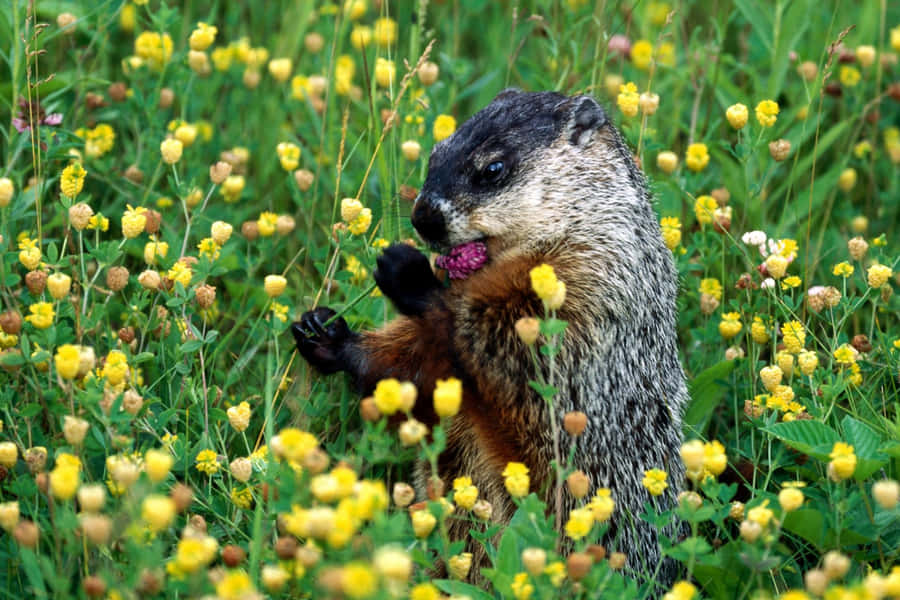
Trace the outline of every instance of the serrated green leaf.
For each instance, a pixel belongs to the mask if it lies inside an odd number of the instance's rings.
[[[829,461],[829,454],[835,442],[841,441],[840,435],[830,427],[820,422],[811,420],[798,420],[784,423],[778,423],[763,429],[794,449],[823,461]]]

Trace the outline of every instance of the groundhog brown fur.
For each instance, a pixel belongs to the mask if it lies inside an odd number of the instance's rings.
[[[565,490],[557,508],[553,462],[554,429],[564,456],[573,441],[562,429],[563,415],[572,410],[587,414],[587,428],[575,441],[574,466],[587,474],[592,488],[609,487],[616,506],[605,542],[608,550],[625,552],[631,574],[666,585],[677,575],[674,562],[662,559],[657,529],[639,518],[648,501],[660,511],[673,507],[683,481],[681,416],[687,393],[676,344],[676,275],[670,251],[665,248],[644,178],[631,153],[599,104],[590,97],[506,90],[432,149],[426,179],[411,212],[412,224],[431,249],[442,253],[476,240],[487,244],[487,263],[467,277],[441,284],[425,255],[407,244],[390,245],[378,259],[374,279],[401,315],[377,331],[352,333],[342,319],[325,323],[335,313],[326,307],[307,312],[293,328],[301,354],[322,373],[347,371],[365,395],[384,377],[414,382],[419,393],[413,416],[431,426],[437,422],[430,400],[436,380],[453,376],[463,381],[463,406],[447,427],[447,447],[440,459],[438,475],[448,484],[457,476],[468,475],[493,507],[493,520],[507,523],[515,509],[500,475],[509,461],[523,462],[530,470],[532,490],[541,493],[550,513],[567,520],[568,511],[583,504]],[[514,325],[519,318],[544,316],[544,306],[531,287],[529,271],[540,264],[550,265],[568,290],[557,317],[568,322],[553,376],[558,392],[551,409],[528,384],[538,378],[529,348],[517,336]],[[655,498],[641,485],[645,470],[657,468],[667,471],[669,488]],[[541,355],[539,367],[548,378],[549,362]],[[673,523],[664,533],[674,535],[679,527]],[[419,467],[420,485],[429,474]],[[463,520],[458,535],[467,535]]]

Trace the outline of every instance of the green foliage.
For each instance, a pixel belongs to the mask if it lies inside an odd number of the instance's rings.
[[[892,291],[898,286],[900,5],[889,2],[603,2],[534,0],[529,2],[176,2],[10,0],[0,4],[0,347],[0,588],[10,597],[251,597],[259,589],[274,597],[433,598],[440,592],[459,598],[649,597],[796,598],[805,574],[827,568],[837,551],[850,558],[849,573],[832,580],[826,597],[900,597],[900,508],[891,501],[900,462],[900,301]],[[607,530],[596,480],[584,502],[594,516],[583,535],[574,533],[578,515],[550,515],[538,494],[523,494],[508,525],[484,522],[490,507],[464,508],[465,482],[446,482],[444,498],[412,505],[402,496],[417,461],[437,465],[453,431],[449,417],[427,434],[387,419],[363,420],[356,391],[342,377],[320,378],[294,352],[288,323],[310,306],[332,306],[356,329],[376,328],[394,316],[370,281],[384,244],[414,237],[408,203],[424,180],[439,116],[466,119],[506,86],[591,94],[604,104],[646,172],[682,284],[677,329],[691,396],[683,417],[685,438],[700,440],[680,507],[661,514],[649,503],[641,517],[660,529],[680,518],[687,533],[661,543],[684,579],[670,591],[654,586],[654,570],[617,554],[619,540]],[[567,324],[548,310],[532,353],[539,374],[530,387],[552,406],[555,368]],[[460,522],[488,556],[476,585],[433,569],[465,551],[449,529]],[[659,95],[659,108],[627,116],[621,84]],[[557,485],[571,474],[571,453],[581,451],[555,423]],[[761,126],[754,109],[764,99],[779,103],[776,122]],[[735,131],[725,112],[737,102],[748,107],[748,124]],[[160,149],[167,137],[182,141],[181,159],[168,164]],[[219,29],[209,47],[191,37],[201,20]],[[66,169],[77,161],[87,171],[82,190],[66,195],[78,181]],[[704,143],[710,162],[698,168],[686,154]],[[228,162],[232,178],[211,178],[210,165]],[[357,199],[364,211],[344,219],[344,198]],[[544,565],[525,565],[524,550],[543,552]],[[591,555],[593,564],[585,574],[566,562]],[[772,364],[782,369],[777,383],[759,373]],[[106,490],[100,507],[91,507],[90,490]],[[760,247],[742,237],[754,230],[766,240]],[[667,150],[679,158],[671,169],[659,156]],[[160,465],[152,450],[163,449],[172,465]],[[423,57],[435,64],[411,74]]]

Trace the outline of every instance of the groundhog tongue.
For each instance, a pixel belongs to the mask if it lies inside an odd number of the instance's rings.
[[[456,246],[450,250],[449,255],[437,257],[435,261],[436,266],[447,271],[450,279],[464,279],[476,271],[484,265],[487,259],[487,248],[485,243],[478,241],[473,241]]]

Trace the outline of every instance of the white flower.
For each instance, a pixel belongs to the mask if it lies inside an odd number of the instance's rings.
[[[761,284],[761,288],[764,289],[770,289],[774,288],[776,283],[774,279],[770,277],[765,279],[764,279],[762,283]]]
[[[762,247],[766,243],[767,237],[763,231],[756,230],[744,233],[741,238],[744,243],[750,246]]]

